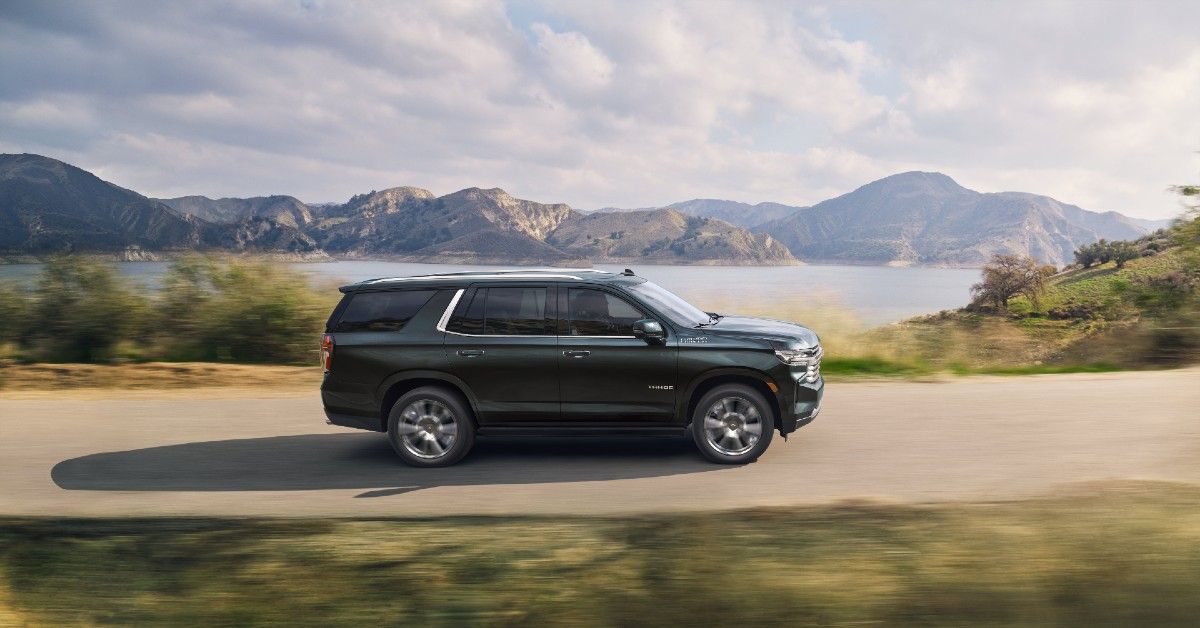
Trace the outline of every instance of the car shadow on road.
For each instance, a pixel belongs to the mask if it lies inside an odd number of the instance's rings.
[[[471,454],[452,468],[418,469],[403,465],[382,434],[363,433],[299,435],[197,442],[123,451],[92,454],[59,462],[50,472],[55,485],[68,490],[116,491],[274,491],[336,489],[368,489],[357,498],[384,497],[437,486],[576,482],[655,477],[729,469],[702,460],[689,438],[520,438],[504,437],[479,438]]]

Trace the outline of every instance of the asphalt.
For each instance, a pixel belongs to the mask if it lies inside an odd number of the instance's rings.
[[[0,516],[408,516],[512,514],[619,514],[812,504],[861,499],[901,502],[1004,500],[1039,495],[1086,483],[1133,479],[1200,483],[1200,369],[1153,372],[953,379],[936,382],[830,382],[821,417],[786,441],[777,438],[759,462],[734,468],[703,462],[689,440],[673,438],[480,438],[474,451],[458,466],[441,469],[409,469],[396,458],[382,435],[326,426],[316,393],[237,389],[148,392],[95,391],[0,393]]]

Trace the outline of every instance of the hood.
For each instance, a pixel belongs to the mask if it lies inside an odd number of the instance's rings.
[[[717,323],[703,329],[706,333],[725,336],[750,337],[785,343],[789,349],[807,349],[819,345],[819,338],[812,330],[798,324],[770,319],[732,315],[722,317]]]

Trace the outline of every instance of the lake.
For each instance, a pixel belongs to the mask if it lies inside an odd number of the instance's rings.
[[[769,304],[785,301],[799,309],[833,306],[844,308],[865,325],[878,325],[925,313],[964,306],[969,298],[969,286],[979,280],[979,269],[918,267],[898,268],[875,266],[810,265],[803,266],[745,267],[634,265],[637,274],[681,295],[702,307],[719,311],[755,313],[770,309]],[[348,283],[369,278],[504,268],[500,266],[469,266],[372,261],[338,261],[294,264],[297,268],[318,278]],[[165,262],[128,262],[115,265],[120,273],[152,287],[169,265]],[[32,280],[40,268],[37,264],[0,265],[0,279]],[[622,266],[601,264],[595,268],[620,272]]]

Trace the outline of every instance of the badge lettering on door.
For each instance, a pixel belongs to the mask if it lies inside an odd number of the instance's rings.
[[[671,385],[648,385],[648,389],[655,390],[673,390],[675,386]]]

